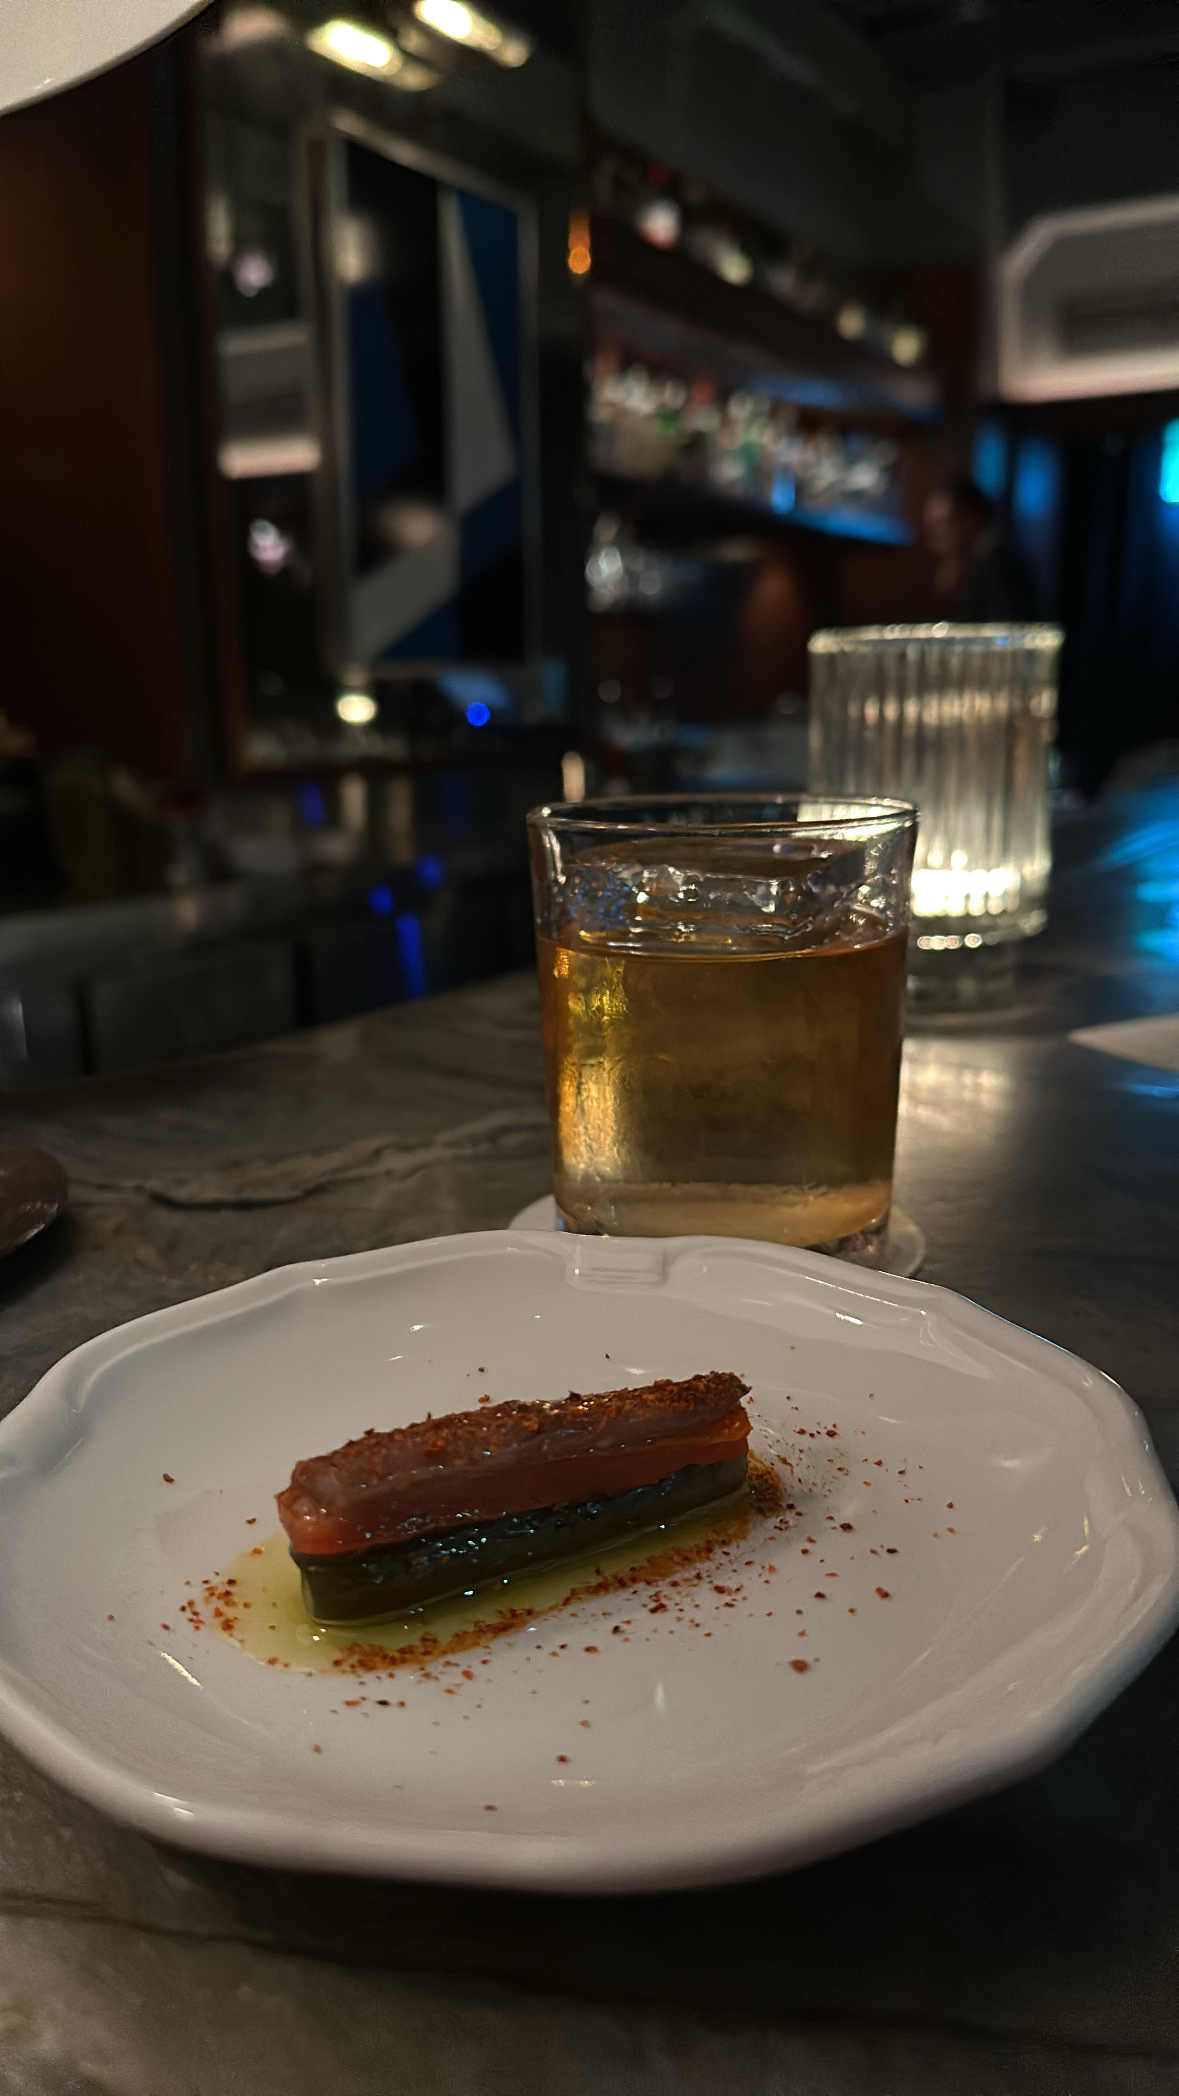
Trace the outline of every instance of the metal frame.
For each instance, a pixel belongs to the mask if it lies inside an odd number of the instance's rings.
[[[376,666],[347,659],[347,605],[359,524],[346,465],[351,450],[346,370],[346,303],[334,261],[333,228],[344,207],[344,145],[352,141],[444,184],[483,197],[515,212],[520,232],[521,425],[522,545],[524,564],[524,665],[533,666],[540,658],[540,566],[539,431],[537,371],[537,211],[531,197],[453,159],[379,127],[346,108],[338,107],[304,133],[306,251],[317,345],[313,373],[321,461],[314,477],[317,593],[320,599],[325,668],[342,678],[351,672],[372,675]],[[449,666],[448,658],[421,658],[380,665],[377,675],[396,682]]]
[[[1091,238],[1096,246],[1157,228],[1179,239],[1179,195],[1171,194],[1046,213],[1034,217],[997,261],[995,279],[1000,397],[1012,401],[1040,401],[1120,395],[1170,389],[1179,384],[1179,347],[1170,345],[1070,355],[1055,339],[1053,294],[1069,287],[1050,283],[1053,258],[1066,244]],[[1112,272],[1104,278],[1115,289],[1127,282],[1125,273]],[[1104,279],[1099,255],[1093,281],[1099,287]]]

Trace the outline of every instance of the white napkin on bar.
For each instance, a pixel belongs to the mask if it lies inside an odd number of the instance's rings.
[[[1070,1041],[1131,1062],[1179,1073],[1179,1013],[1127,1021],[1110,1023],[1071,1031],[1068,1037]]]

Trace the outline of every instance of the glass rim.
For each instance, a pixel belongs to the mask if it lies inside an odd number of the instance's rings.
[[[529,826],[566,832],[579,828],[612,835],[633,834],[658,837],[666,833],[700,837],[758,835],[782,831],[796,836],[867,835],[884,829],[899,832],[917,823],[919,811],[914,803],[882,796],[760,792],[747,790],[728,793],[652,793],[647,795],[594,797],[584,801],[547,803],[530,810],[526,819]],[[639,809],[713,806],[732,808],[744,803],[763,809],[777,801],[785,809],[811,801],[854,812],[799,818],[784,813],[750,819],[661,822],[625,812]]]
[[[868,625],[817,629],[808,639],[808,653],[825,654],[917,642],[939,644],[993,644],[1047,651],[1061,646],[1065,635],[1060,625],[1039,621],[974,623],[954,622]]]

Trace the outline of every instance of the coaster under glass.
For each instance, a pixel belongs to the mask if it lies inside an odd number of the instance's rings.
[[[926,1242],[923,1232],[907,1214],[894,1204],[891,1209],[886,1229],[872,1242],[859,1247],[841,1250],[837,1255],[846,1263],[908,1277],[916,1273],[925,1258]],[[509,1228],[549,1231],[559,1229],[555,1199],[551,1193],[534,1200],[513,1217]]]

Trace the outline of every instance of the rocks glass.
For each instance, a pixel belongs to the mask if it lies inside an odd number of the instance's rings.
[[[890,1206],[915,811],[899,801],[739,794],[592,801],[537,809],[529,823],[556,1202],[561,1225],[578,1232],[630,1235],[724,1234],[868,1255],[883,1244]]]
[[[809,786],[818,793],[892,793],[918,804],[921,824],[913,881],[913,938],[910,955],[910,994],[918,1005],[949,1006],[1003,1001],[1013,991],[1016,942],[1043,928],[1049,870],[1048,767],[1054,734],[1060,629],[1050,625],[936,625],[831,629],[811,637]]]

